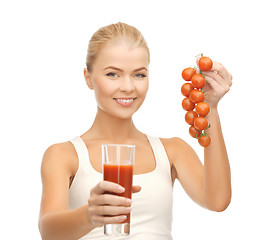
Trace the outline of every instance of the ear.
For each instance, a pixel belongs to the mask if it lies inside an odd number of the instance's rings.
[[[94,90],[91,78],[91,75],[87,68],[84,68],[84,76],[87,86],[92,90]]]

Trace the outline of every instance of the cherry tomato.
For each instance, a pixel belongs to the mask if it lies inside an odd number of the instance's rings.
[[[208,125],[208,122],[206,118],[204,117],[198,116],[200,117],[196,117],[194,120],[194,125],[196,129],[201,131],[206,129]]]
[[[195,104],[187,97],[183,99],[182,104],[183,109],[187,111],[193,110],[195,108]]]
[[[182,72],[182,78],[186,81],[191,81],[192,76],[196,74],[196,70],[193,68],[185,68]]]
[[[196,108],[195,106],[196,111],[198,114],[199,115],[205,117],[210,112],[210,108],[208,104],[204,102],[199,102],[198,104],[197,102]]]
[[[206,147],[210,145],[211,140],[210,136],[206,135],[201,136],[198,140],[199,144],[204,147]]]
[[[188,111],[185,115],[185,120],[189,125],[193,125],[194,123],[194,119],[199,116],[198,115],[195,111],[189,110],[191,111]]]
[[[192,85],[196,88],[200,89],[204,87],[206,83],[206,81],[202,74],[196,73],[198,74],[193,75],[193,77],[191,79]]]
[[[202,133],[193,126],[190,126],[189,130],[189,134],[194,138],[199,138],[201,134]]]
[[[213,64],[212,60],[208,57],[201,57],[199,60],[199,61],[198,65],[200,70],[207,71],[208,71],[212,68]]]
[[[194,88],[192,84],[190,83],[184,83],[181,88],[181,91],[182,95],[186,96],[187,97],[188,97],[190,93]]]
[[[203,92],[197,89],[193,89],[190,93],[189,97],[191,101],[195,103],[202,102],[204,100],[204,96]]]

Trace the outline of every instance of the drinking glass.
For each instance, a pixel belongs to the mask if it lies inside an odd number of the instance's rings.
[[[135,155],[135,145],[110,144],[103,144],[102,149],[103,177],[105,181],[110,181],[118,184],[125,188],[125,192],[116,195],[121,196],[131,199],[132,195],[133,168]],[[104,225],[104,234],[111,236],[125,236],[130,234],[130,213],[125,215],[128,217],[120,224],[108,224]],[[109,194],[114,194],[113,192]]]

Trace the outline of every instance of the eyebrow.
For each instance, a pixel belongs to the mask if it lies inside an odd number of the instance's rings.
[[[123,70],[119,68],[113,66],[110,66],[105,68],[103,69],[105,70],[110,68],[111,69],[117,70],[121,72],[123,72]],[[147,70],[147,68],[145,67],[141,67],[139,68],[134,70],[133,72],[139,71],[144,69]]]

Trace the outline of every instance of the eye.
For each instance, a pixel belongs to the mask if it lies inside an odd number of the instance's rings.
[[[138,78],[145,78],[147,76],[144,74],[136,74],[135,76]]]
[[[113,77],[117,77],[117,74],[112,72],[108,73],[107,72],[106,76]]]

